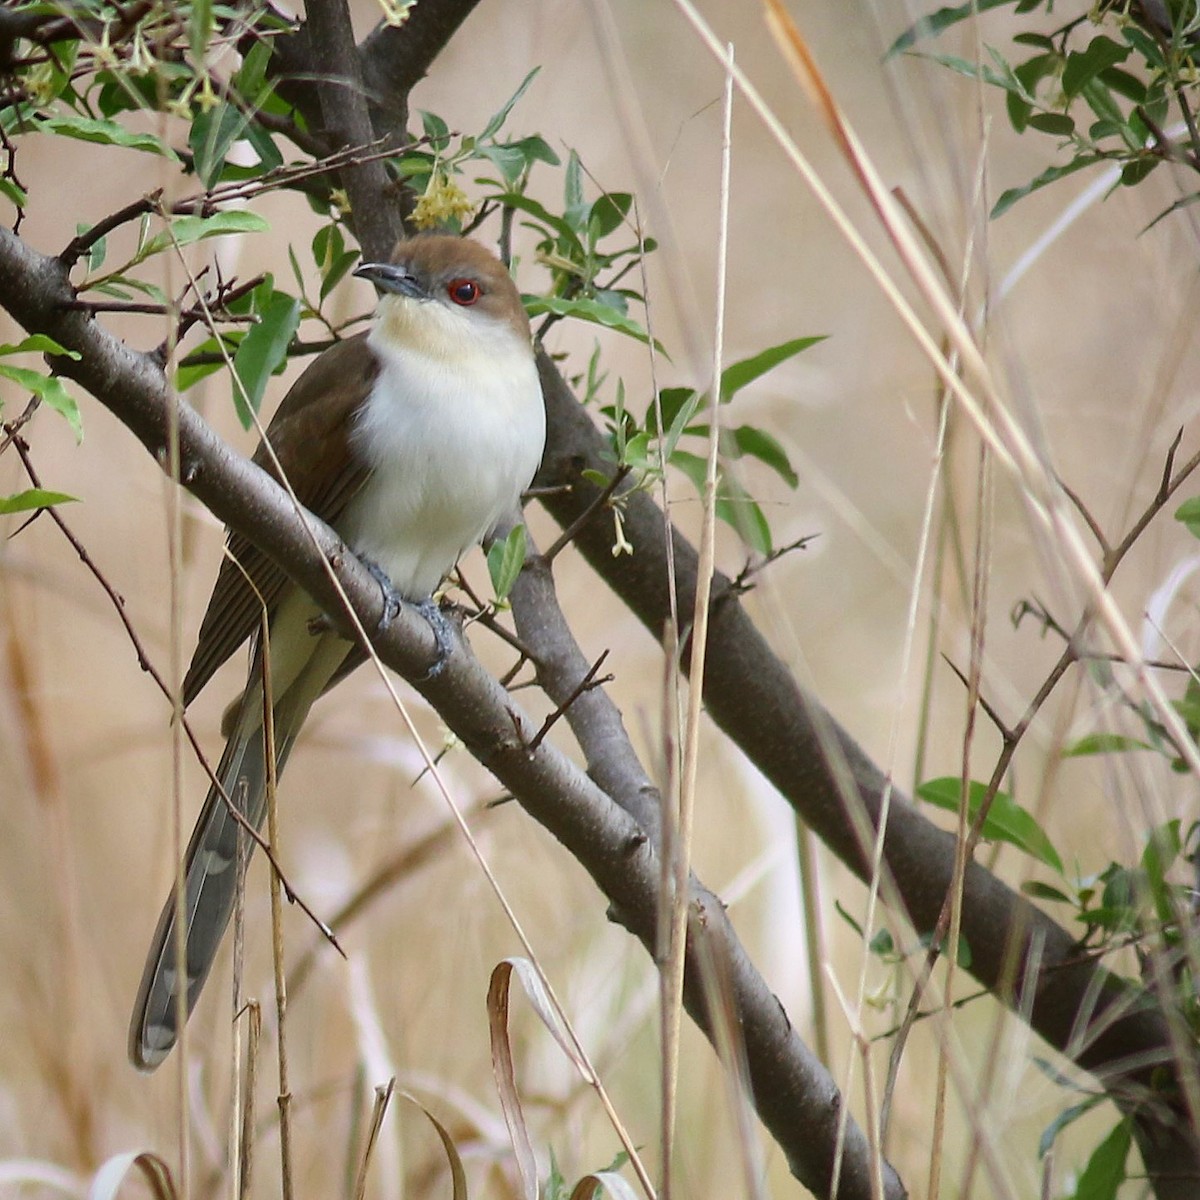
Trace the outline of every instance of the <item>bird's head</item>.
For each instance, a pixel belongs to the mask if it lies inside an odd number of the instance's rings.
[[[362,263],[353,273],[374,283],[381,294],[372,341],[396,348],[417,350],[435,357],[455,357],[461,354],[465,341],[506,348],[516,344],[529,348],[531,330],[517,289],[501,260],[477,242],[456,236],[427,234],[399,242],[387,263]]]

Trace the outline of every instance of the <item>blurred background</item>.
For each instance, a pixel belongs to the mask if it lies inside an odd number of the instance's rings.
[[[0,1160],[33,1159],[77,1182],[117,1150],[153,1148],[175,1161],[175,1064],[142,1078],[126,1063],[126,1024],[149,938],[172,877],[170,716],[98,585],[45,517],[0,545],[0,963]],[[771,522],[776,544],[817,536],[761,573],[746,603],[779,653],[908,793],[920,745],[925,778],[961,770],[963,689],[938,654],[967,667],[967,594],[951,568],[937,594],[915,572],[936,446],[938,381],[878,289],[750,109],[739,99],[734,113],[725,354],[730,362],[796,336],[828,338],[738,395],[732,420],[762,425],[784,444],[801,479],[794,492],[765,470],[743,476]],[[379,680],[364,670],[316,708],[282,783],[283,861],[309,904],[327,916],[384,864],[401,861],[396,880],[342,936],[343,962],[294,907],[284,914],[289,963],[315,953],[289,1013],[298,1175],[305,1195],[342,1195],[371,1089],[393,1073],[450,1127],[482,1195],[506,1195],[510,1157],[490,1069],[485,997],[491,967],[520,947],[442,805]],[[542,69],[507,125],[578,153],[595,186],[633,193],[660,248],[648,261],[650,323],[671,356],[651,366],[640,344],[575,322],[556,325],[548,343],[579,374],[599,342],[610,403],[620,378],[636,412],[658,386],[703,382],[715,310],[722,73],[672,3],[485,0],[411,97],[464,133],[480,128],[534,66]],[[1195,450],[1197,237],[1191,208],[1141,232],[1180,192],[1165,169],[1138,188],[1095,198],[990,311],[986,347],[1014,411],[1113,542],[1154,495],[1170,440],[1184,427],[1183,456]],[[1088,171],[1029,198],[994,223],[978,219],[1002,189],[1027,181],[1050,161],[1052,141],[1014,136],[999,97],[921,57],[883,61],[884,50],[922,7],[794,0],[788,6],[887,185],[902,189],[957,271],[970,247],[973,304],[1005,276],[1095,178]],[[655,1162],[657,1095],[656,977],[643,951],[605,918],[604,903],[582,871],[516,804],[480,811],[500,790],[461,750],[449,749],[442,768],[638,1143]],[[182,644],[172,647],[167,482],[138,442],[89,396],[79,395],[86,435],[79,446],[55,414],[42,411],[26,431],[43,484],[80,498],[62,513],[117,593],[151,658],[165,674],[185,666],[221,553],[221,528],[196,502],[183,497]],[[724,898],[751,953],[804,1035],[811,1022],[792,812],[713,729],[703,749],[694,865]],[[1103,704],[1075,674],[1062,685],[1018,755],[1011,784],[1081,877],[1137,852],[1145,819],[1126,761],[1060,760],[1062,744],[1104,725]],[[984,695],[1009,721],[1019,716],[1062,647],[1010,611],[1036,594],[1070,626],[1079,604],[1012,481],[994,471]],[[154,186],[189,187],[151,157],[47,137],[22,141],[19,162],[32,204],[20,234],[45,253]],[[1047,1050],[985,999],[958,1012],[954,1026],[969,1054],[1001,1056],[987,1111],[1017,1195],[1036,1194],[1038,1134],[1073,1097],[1031,1064]],[[588,656],[608,649],[613,694],[653,774],[661,764],[662,651],[570,550],[555,565],[562,604]],[[707,2],[698,6],[891,271],[897,265],[847,167],[773,45],[759,6]],[[525,1005],[515,1001],[512,1036],[536,1144],[572,1179],[610,1163],[619,1147],[598,1106]],[[689,1029],[682,1068],[680,1194],[742,1195],[738,1137],[711,1049]],[[1186,659],[1197,657],[1193,540],[1167,513],[1150,526],[1117,576],[1114,593],[1137,631],[1156,592],[1164,631]],[[229,957],[225,954],[191,1023],[194,1177],[206,1195],[226,1143]],[[288,240],[305,247],[318,222],[300,198],[276,192],[254,203],[274,232],[195,248],[194,267],[218,253],[228,275],[270,270],[289,288]],[[389,1115],[367,1194],[447,1194],[440,1148],[412,1109]],[[887,1154],[920,1195],[931,1143],[933,1035],[919,1025],[910,1047]],[[866,890],[819,853],[825,956],[845,992],[855,994],[863,945],[833,904],[863,920]],[[247,890],[246,990],[272,1010],[266,871],[255,862]],[[968,548],[979,479],[978,442],[956,417],[944,477]],[[245,669],[240,657],[221,672],[190,711],[209,754],[220,752],[219,720]],[[896,972],[872,961],[862,1022],[872,1036],[893,1027]],[[225,438],[249,453],[221,374],[188,395]],[[259,1195],[277,1188],[270,1057],[260,1087]],[[1114,1117],[1111,1108],[1060,1146],[1053,1176],[1058,1191]],[[1194,788],[1156,765],[1147,776],[1161,811],[1191,818]],[[673,518],[694,534],[700,510],[688,481],[672,478]],[[844,1086],[850,1043],[846,1020],[832,1004],[833,1074]],[[798,1194],[779,1154],[762,1138],[770,1195]],[[954,1180],[972,1139],[960,1114],[944,1147]],[[137,349],[161,340],[160,322],[110,322]],[[510,651],[477,627],[471,644],[496,671],[511,664]],[[188,812],[204,798],[203,773],[186,751],[181,766]],[[989,776],[999,739],[981,724],[971,774]],[[370,309],[370,288],[352,280],[333,303],[344,315]],[[430,746],[446,740],[437,718],[401,685]],[[724,529],[717,564],[735,575],[749,553]],[[518,235],[520,286],[535,292],[544,276]],[[0,495],[27,486],[12,453],[0,460]],[[1005,47],[1012,27],[1003,13],[982,22],[982,40]],[[928,654],[934,709],[926,739],[918,721]],[[1030,873],[1027,859],[1006,851],[997,867],[1014,884]],[[546,167],[532,191],[559,203],[562,175]],[[972,34],[962,31],[936,49],[971,56]],[[487,576],[477,551],[463,565],[478,590]],[[530,526],[543,545],[554,531],[534,505]],[[379,8],[360,0],[355,17],[365,35]],[[27,399],[3,381],[6,419]]]

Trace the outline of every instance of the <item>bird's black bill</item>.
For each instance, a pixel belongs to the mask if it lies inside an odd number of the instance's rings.
[[[415,299],[429,299],[429,293],[420,283],[415,275],[402,266],[388,263],[363,263],[352,272],[355,276],[369,280],[381,291],[394,293]]]

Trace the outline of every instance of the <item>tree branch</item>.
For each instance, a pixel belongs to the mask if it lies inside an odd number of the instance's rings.
[[[884,848],[885,885],[919,931],[933,929],[952,879],[955,839],[917,811],[815,698],[804,692],[747,617],[728,578],[719,574],[714,584],[704,694],[709,713],[832,851],[864,881],[870,877],[868,845],[878,825],[884,796],[890,791],[890,812]],[[968,865],[964,887],[962,929],[972,954],[971,973],[1063,1054],[1094,1074],[1125,1113],[1135,1113],[1140,1149],[1161,1197],[1193,1195],[1200,1166],[1200,1144],[1171,1102],[1173,1047],[1167,1020],[1144,991],[1079,955],[1076,938],[974,861]],[[625,498],[623,528],[637,552],[613,557],[608,527],[593,521],[580,528],[575,546],[656,639],[669,616],[665,522],[655,503],[643,492]],[[561,525],[568,526],[593,503],[600,489],[583,477],[583,470],[611,473],[603,438],[545,354],[539,363],[548,414],[548,448],[538,483],[553,488],[541,501]],[[675,531],[673,547],[680,612],[694,604],[697,562],[695,549]],[[863,815],[869,828],[855,827]]]
[[[169,409],[177,407],[181,482],[221,520],[259,545],[347,631],[344,607],[325,565],[329,564],[365,628],[377,629],[385,605],[376,579],[327,526],[308,515],[312,537],[284,491],[264,472],[228,447],[187,403],[171,392],[159,364],[107,333],[92,317],[64,306],[73,293],[61,262],[41,255],[9,231],[0,229],[0,302],[28,331],[44,333],[81,355],[79,360],[55,359],[55,367],[84,386],[138,437],[159,462],[164,464]],[[441,715],[465,746],[590,873],[625,926],[654,954],[660,873],[655,845],[637,819],[550,743],[528,750],[537,726],[471,655],[455,650],[444,670],[431,680],[423,677],[436,655],[432,635],[425,620],[406,608],[373,641],[383,662],[404,674]],[[702,959],[725,963],[744,1032],[755,1094],[767,1125],[783,1147],[796,1177],[820,1194],[827,1194],[840,1098],[832,1079],[803,1043],[741,947],[719,901],[694,882],[687,1004],[702,1028],[713,1029],[697,966]],[[862,1129],[850,1122],[842,1167],[841,1200],[869,1200],[872,1176],[869,1149]],[[574,722],[600,702],[601,689],[586,691],[567,711]],[[648,782],[638,782],[632,792],[616,797],[644,815]],[[896,1175],[889,1173],[886,1197],[893,1200],[906,1194]]]

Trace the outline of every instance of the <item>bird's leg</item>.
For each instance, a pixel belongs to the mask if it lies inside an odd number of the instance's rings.
[[[454,648],[454,637],[452,625],[442,612],[436,600],[430,597],[410,604],[426,619],[434,636],[437,656],[424,678],[431,679],[439,675],[444,668]],[[399,612],[404,601],[381,566],[368,557],[360,555],[361,560],[383,591],[384,607],[378,626],[378,632],[384,632]]]
[[[389,577],[379,564],[365,555],[359,555],[360,560],[379,585],[383,596],[383,610],[377,627],[379,632],[385,632],[394,618],[401,611],[402,598],[395,589]]]
[[[412,605],[425,618],[433,634],[437,651],[437,657],[424,678],[428,680],[437,677],[444,668],[454,648],[454,631],[451,623],[442,611],[436,598],[430,597]]]

